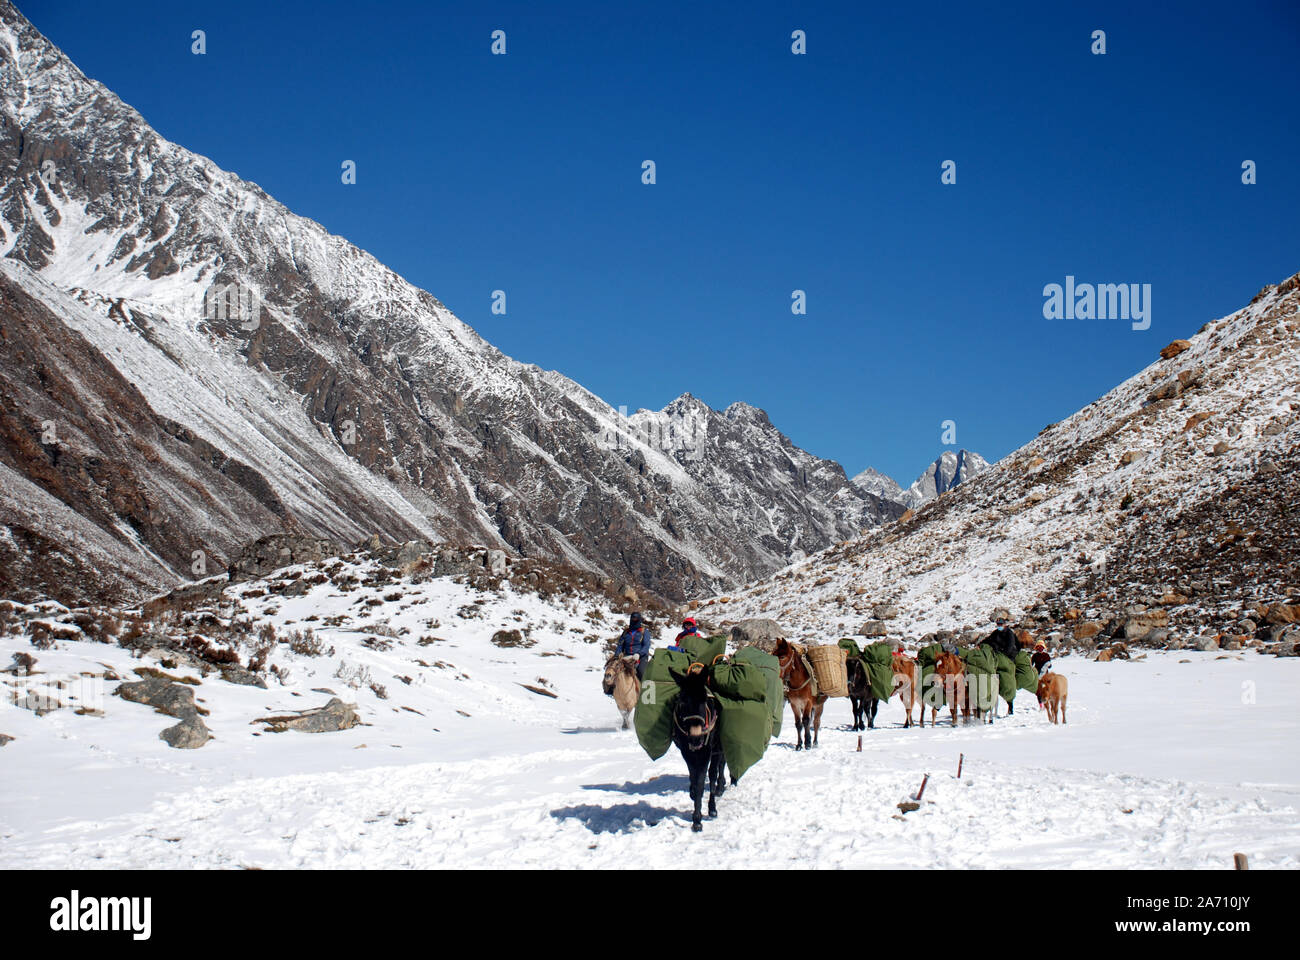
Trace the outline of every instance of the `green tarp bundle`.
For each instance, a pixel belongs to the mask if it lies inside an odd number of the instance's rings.
[[[848,651],[848,658],[860,658],[862,654],[861,649],[855,640],[851,638],[843,638],[838,641],[838,645]]]
[[[661,648],[654,651],[645,672],[641,692],[634,713],[634,727],[639,742],[652,760],[657,760],[665,754],[671,742],[673,708],[679,692],[678,685],[669,672],[685,673],[691,662],[688,653]]]
[[[719,663],[712,668],[712,687],[715,693],[739,700],[766,702],[768,690],[767,678],[761,668],[749,662],[732,660]]]
[[[710,638],[694,635],[685,638],[680,645],[690,659],[690,663],[703,663],[706,668],[711,667],[717,658],[725,654],[727,637],[725,634]]]
[[[918,651],[917,659],[921,667],[921,689],[922,703],[934,709],[941,709],[946,704],[946,695],[942,685],[932,681],[938,656],[943,653],[943,646],[937,642]]]
[[[999,690],[997,655],[990,648],[983,646],[960,648],[957,654],[966,662],[967,680],[966,687],[971,708],[986,711],[994,708]]]
[[[668,671],[685,673],[693,663],[703,663],[720,710],[720,734],[729,772],[736,781],[763,755],[772,736],[779,734],[784,702],[777,658],[754,647],[745,647],[729,660],[714,662],[715,658],[725,652],[724,636],[708,640],[689,638],[683,642],[684,652],[661,649],[655,651],[647,668],[641,695],[634,714],[634,727],[641,746],[654,761],[663,756],[672,742],[672,715],[680,690]]]
[[[892,646],[887,640],[865,645],[862,652],[862,659],[870,680],[872,696],[881,701],[886,701],[893,695]]]
[[[1038,675],[1032,664],[1029,651],[1023,649],[1018,652],[1015,662],[1015,671],[1018,688],[1037,694]]]
[[[785,702],[783,685],[780,676],[780,667],[778,658],[761,650],[755,646],[746,646],[737,651],[732,658],[733,662],[738,661],[755,665],[762,670],[767,683],[765,701],[768,705],[771,717],[771,737],[779,736],[782,726]]]
[[[1015,699],[1017,686],[1015,662],[1003,654],[995,653],[999,681],[999,694],[1004,701],[1010,703]]]

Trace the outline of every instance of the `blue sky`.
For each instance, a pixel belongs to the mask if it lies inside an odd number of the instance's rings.
[[[160,133],[252,181],[430,291],[507,354],[567,374],[616,406],[659,408],[687,390],[719,409],[739,399],[763,408],[798,446],[840,461],[851,474],[872,465],[906,484],[941,451],[941,422],[955,420],[958,444],[996,460],[1148,364],[1165,343],[1245,304],[1259,288],[1300,270],[1297,102],[1300,10],[1293,2],[1171,5],[1101,4],[696,4],[227,2],[223,3],[26,1],[19,8],[84,70],[138,109]],[[1152,284],[1151,329],[1135,332],[1125,320],[1044,320],[1042,288],[1069,275],[1083,282]],[[490,55],[492,30],[506,30],[507,55]],[[807,291],[807,316],[790,313],[792,290]],[[792,30],[806,31],[807,55],[791,54]],[[507,315],[491,314],[491,292],[506,291]],[[207,54],[191,54],[192,30],[206,31]],[[1256,161],[1258,183],[1241,184],[1242,161]],[[1106,55],[1091,54],[1093,30],[1106,30]],[[956,161],[957,183],[940,183],[942,161]],[[341,183],[342,161],[356,161],[357,184]],[[640,182],[645,159],[656,161],[657,184]]]

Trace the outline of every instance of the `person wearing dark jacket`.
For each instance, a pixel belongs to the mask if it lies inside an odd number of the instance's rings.
[[[998,628],[983,641],[983,645],[988,645],[996,652],[1000,653],[1014,661],[1019,651],[1019,641],[1013,629],[1009,626],[1004,618],[999,618],[996,622]]]
[[[983,641],[983,645],[989,646],[992,650],[1005,656],[1014,663],[1019,650],[1019,641],[1014,631],[1008,624],[1005,618],[998,618],[996,622],[997,628],[990,636]],[[1008,705],[1008,715],[1014,715],[1014,700],[1009,700]]]
[[[645,667],[650,653],[651,640],[648,628],[643,622],[642,614],[635,612],[631,614],[628,628],[622,633],[617,643],[615,650],[616,655],[638,657],[637,674],[639,680],[643,680]]]

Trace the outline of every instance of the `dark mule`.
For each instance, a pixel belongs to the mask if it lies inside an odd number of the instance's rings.
[[[669,672],[681,689],[674,708],[672,738],[687,763],[690,779],[690,794],[694,805],[692,827],[695,832],[702,830],[701,808],[707,772],[709,784],[708,817],[717,817],[717,800],[725,791],[725,761],[721,743],[719,704],[707,687],[705,673],[695,669],[684,675],[675,671]]]
[[[807,662],[795,646],[782,639],[778,640],[773,652],[778,658],[781,678],[785,689],[785,694],[794,714],[796,734],[796,750],[813,747],[818,742],[821,714],[827,697],[813,694],[813,676]]]
[[[860,658],[850,657],[847,662],[849,696],[853,713],[853,731],[874,729],[874,722],[879,702],[872,693],[869,673]]]

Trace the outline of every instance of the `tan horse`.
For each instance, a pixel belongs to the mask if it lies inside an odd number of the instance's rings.
[[[813,675],[801,648],[780,638],[773,649],[773,654],[778,657],[781,678],[795,719],[796,739],[796,750],[811,749],[818,741],[821,715],[827,698],[823,695],[813,693]]]
[[[920,697],[920,667],[917,661],[901,653],[894,653],[891,663],[893,674],[894,687],[907,713],[905,728],[912,726],[912,711],[914,706],[920,704],[920,726],[924,728],[924,705]]]
[[[1065,723],[1066,706],[1068,695],[1068,683],[1065,676],[1052,672],[1046,672],[1040,677],[1037,689],[1037,697],[1041,708],[1045,707],[1048,713],[1049,720],[1054,724],[1058,723],[1058,714],[1060,723]]]
[[[969,721],[970,709],[965,687],[965,664],[957,654],[945,652],[936,657],[932,681],[935,686],[941,686],[947,704],[951,711],[953,726],[957,725],[957,712],[960,705],[963,715],[963,721]],[[931,697],[932,711],[932,725],[936,724],[939,707],[934,705],[936,700]]]
[[[602,686],[603,692],[613,697],[622,717],[622,729],[629,729],[629,716],[635,708],[641,689],[641,683],[636,674],[638,658],[615,655],[606,662]]]

